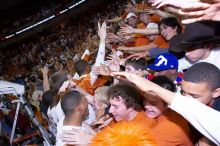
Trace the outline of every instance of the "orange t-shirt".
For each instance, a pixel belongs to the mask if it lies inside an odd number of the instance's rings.
[[[158,47],[159,48],[163,48],[161,49],[165,48],[169,48],[169,45],[167,41],[160,35],[154,40],[153,41],[152,43],[156,44]]]
[[[135,39],[136,37],[135,42],[135,46],[141,46],[149,44],[150,41],[148,39],[145,35],[141,34],[135,34]],[[137,26],[138,29],[142,29],[146,28],[145,24],[143,23],[139,23]]]
[[[91,85],[90,82],[90,76],[91,75],[87,74],[82,76],[77,80],[75,81],[77,86],[78,86],[83,89],[88,93],[92,95],[94,95],[94,90],[99,87],[103,86],[108,80],[109,78],[104,76],[98,77],[95,83],[93,84],[95,85]]]
[[[168,109],[168,111],[163,115],[156,119],[157,120],[157,124],[153,130],[152,133],[154,134],[152,134],[155,138],[159,146],[192,146],[193,144],[190,138],[190,129],[187,121],[180,115],[174,111],[170,109]]]

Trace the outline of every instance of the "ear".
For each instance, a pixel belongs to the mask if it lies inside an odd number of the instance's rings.
[[[212,94],[212,98],[216,98],[220,96],[220,88],[218,88],[214,90]]]
[[[76,107],[76,111],[82,112],[85,111],[85,106],[81,101]]]
[[[127,110],[130,112],[134,111],[134,109],[135,108],[131,107]]]
[[[83,112],[83,109],[81,105],[79,105],[81,104],[77,105],[75,111],[81,112],[82,110]]]

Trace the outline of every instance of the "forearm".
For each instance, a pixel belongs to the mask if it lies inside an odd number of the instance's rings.
[[[159,30],[155,28],[149,29],[145,28],[147,29],[135,29],[134,28],[133,33],[142,34],[148,35],[155,34],[159,34]]]
[[[100,40],[99,48],[96,59],[95,64],[95,66],[100,66],[100,64],[104,64],[105,52],[105,40]]]
[[[174,98],[175,93],[172,92],[153,83],[153,86],[152,84],[150,92],[152,92],[158,96],[164,101],[168,104],[171,104]]]
[[[43,74],[43,89],[45,93],[47,91],[50,90],[50,86],[48,76],[47,74]]]
[[[178,9],[173,7],[166,7],[165,10],[169,12],[178,14]]]
[[[158,46],[153,43],[149,43],[151,44],[141,46],[131,47],[126,47],[126,50],[130,51],[139,52],[144,51],[148,51],[153,48],[156,48]]]
[[[111,19],[108,20],[106,21],[112,23],[120,21],[124,18],[120,17],[118,17]]]
[[[163,18],[171,17],[175,17],[176,16],[170,13],[165,11],[157,10],[157,14]]]
[[[98,52],[94,66],[101,66],[99,65],[104,64],[105,52],[105,39],[102,39],[101,38]],[[91,72],[90,73],[90,84],[92,85],[96,82],[97,76],[98,75],[96,75]]]

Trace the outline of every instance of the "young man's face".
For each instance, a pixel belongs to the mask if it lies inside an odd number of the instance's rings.
[[[177,34],[177,28],[173,28],[169,26],[165,26],[163,23],[160,27],[160,32],[161,30],[160,34],[168,41],[175,35]]]
[[[115,120],[116,121],[129,120],[129,115],[131,111],[131,108],[127,108],[125,104],[123,99],[120,97],[118,98],[114,98],[110,99],[110,105],[111,105],[109,110],[109,114],[110,112]]]
[[[194,62],[202,59],[206,59],[204,57],[206,53],[207,50],[204,48],[199,48],[195,49],[191,49],[191,50],[186,52],[186,54],[185,54],[189,61]]]
[[[147,98],[145,102],[145,112],[146,116],[153,119],[153,118],[157,118],[162,115],[167,108],[167,105],[158,97],[152,94],[146,94]]]
[[[183,95],[190,96],[207,105],[210,103],[213,95],[213,93],[208,87],[206,83],[195,83],[184,81],[183,80],[181,87],[181,91]]]
[[[128,65],[125,66],[125,72],[134,73],[136,72],[136,69],[132,66],[128,64]]]

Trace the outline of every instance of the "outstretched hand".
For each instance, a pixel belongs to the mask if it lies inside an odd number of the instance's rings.
[[[92,139],[94,135],[91,134],[84,131],[80,129],[71,129],[73,130],[68,130],[62,131],[62,132],[59,136],[62,140],[65,143],[69,145],[85,145],[90,144]]]
[[[125,78],[129,81],[135,84],[137,87],[146,92],[150,92],[151,90],[155,85],[155,84],[148,80],[138,75],[133,73],[123,72],[113,72],[110,74],[114,77],[121,78]]]
[[[105,76],[110,76],[111,72],[111,71],[107,66],[102,64],[102,65],[94,67],[93,66],[92,72],[95,74],[97,74]]]
[[[98,23],[98,36],[99,36],[101,41],[105,41],[106,37],[106,22],[103,22],[101,26],[99,22]]]
[[[120,33],[124,34],[124,35],[133,33],[134,29],[134,28],[128,25],[127,25],[123,27],[121,27],[120,32]]]
[[[128,59],[132,58],[137,60],[143,58],[144,58],[148,55],[148,51],[144,52],[141,52],[133,54],[127,57],[126,59]]]

